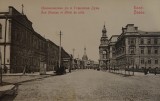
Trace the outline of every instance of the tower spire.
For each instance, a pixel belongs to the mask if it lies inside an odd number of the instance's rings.
[[[84,48],[84,54],[82,58],[82,60],[88,60],[88,59],[86,51],[86,45]]]
[[[102,37],[107,37],[106,32],[107,34],[107,31],[105,25],[105,23],[102,30]]]
[[[86,55],[86,45],[84,48],[84,55]]]

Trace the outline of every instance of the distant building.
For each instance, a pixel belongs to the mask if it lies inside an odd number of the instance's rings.
[[[88,68],[93,69],[94,67],[94,61],[90,59],[88,61]]]
[[[108,51],[109,53],[108,46],[109,41],[106,32],[107,34],[107,31],[105,27],[105,24],[102,30],[102,36],[100,40],[99,53],[99,67],[102,69],[107,69],[109,65],[108,63],[109,59],[108,58],[109,56]]]
[[[122,32],[119,36],[115,45],[116,51],[116,55],[117,67],[124,69],[125,68],[133,68],[133,67],[137,69],[148,68],[160,68],[160,32],[149,32],[138,30],[138,27],[135,27],[134,24],[128,24],[124,29],[122,26]]]
[[[88,57],[86,51],[86,46],[84,49],[84,53],[82,59],[82,60],[84,64],[84,68],[87,68],[87,62],[88,64],[87,60],[88,62]]]
[[[93,65],[93,69],[98,69],[99,67],[99,62],[94,61]]]
[[[80,61],[82,61],[78,58],[75,58],[74,61],[74,66],[76,69],[80,69]]]

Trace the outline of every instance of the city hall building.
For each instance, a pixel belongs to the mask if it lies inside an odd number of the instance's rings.
[[[139,30],[138,27],[135,27],[134,24],[128,24],[124,29],[122,26],[122,32],[119,36],[115,45],[116,51],[116,55],[117,67],[122,68],[133,68],[133,67],[137,69],[148,68],[160,68],[160,32],[148,32]]]
[[[99,47],[99,52],[100,56],[99,63],[99,67],[113,68],[124,69],[130,69],[134,67],[134,69],[138,69],[149,68],[151,69],[160,68],[160,32],[148,32],[139,30],[138,27],[135,27],[134,24],[128,24],[124,29],[122,26],[122,31],[120,35],[113,35],[108,41],[108,37],[106,36],[106,32],[105,25],[102,31],[101,43]]]

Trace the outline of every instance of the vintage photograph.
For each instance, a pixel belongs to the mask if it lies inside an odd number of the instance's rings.
[[[0,101],[160,101],[160,18],[160,0],[0,0]]]

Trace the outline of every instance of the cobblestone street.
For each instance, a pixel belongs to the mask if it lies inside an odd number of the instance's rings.
[[[160,75],[137,75],[133,76],[125,77],[121,75],[114,74],[107,72],[93,70],[89,70],[85,69],[86,70],[78,70],[71,72],[73,73],[68,73],[65,75],[55,76],[51,76],[47,78],[39,79],[38,79],[34,81],[22,83],[19,87],[18,91],[18,95],[14,97],[10,97],[6,96],[1,100],[4,101],[55,101],[159,101],[160,97]]]

